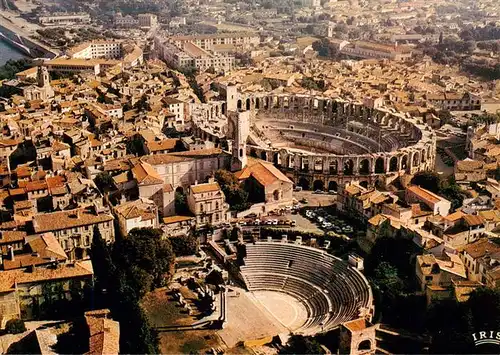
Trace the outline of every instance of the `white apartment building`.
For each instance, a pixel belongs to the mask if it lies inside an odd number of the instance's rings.
[[[208,183],[191,185],[189,189],[187,198],[187,202],[190,210],[195,216],[197,226],[202,226],[210,224],[216,226],[227,221],[229,207],[225,200],[225,196],[218,183],[211,179]]]
[[[158,209],[154,202],[148,199],[141,198],[141,199],[121,203],[114,208],[114,212],[117,219],[120,232],[122,236],[126,236],[133,228],[146,228],[151,227],[155,228],[158,227]]]
[[[174,43],[163,42],[157,41],[159,49],[162,55],[162,59],[166,61],[171,67],[179,69],[188,68],[195,68],[202,72],[206,71],[207,69],[212,68],[216,71],[221,71],[226,72],[233,69],[235,60],[233,56],[226,55],[226,54],[210,52],[205,50],[193,43],[187,42],[181,43],[177,45]]]
[[[162,99],[163,103],[173,117],[174,118],[173,122],[169,120],[167,125],[170,127],[174,127],[178,130],[184,130],[184,119],[185,115],[184,108],[185,103],[175,98],[170,97],[166,97]],[[166,119],[169,119],[168,115]]]
[[[39,23],[45,26],[57,26],[68,25],[83,24],[87,24],[91,22],[91,16],[87,13],[57,13],[50,15],[43,15],[38,17]]]
[[[87,253],[91,246],[94,229],[94,225],[98,227],[102,238],[108,243],[114,242],[115,236],[113,223],[114,217],[107,211],[96,206],[92,206],[87,208],[82,208],[66,211],[38,214],[33,217],[33,230],[37,234],[52,232],[64,250],[71,259],[81,259],[86,257]]]
[[[181,48],[183,44],[188,42],[194,44],[204,50],[212,50],[215,45],[237,45],[241,46],[250,45],[258,45],[260,42],[260,37],[258,34],[245,32],[236,32],[234,33],[224,33],[209,35],[176,36],[171,37],[170,41]]]
[[[157,15],[148,13],[140,14],[135,18],[129,15],[123,16],[119,11],[114,18],[114,22],[116,26],[123,27],[135,27],[150,28],[158,26],[158,20]]]
[[[112,59],[119,59],[122,55],[122,45],[120,42],[108,41],[94,41],[90,42],[87,42],[72,48],[66,53],[69,57],[77,59],[95,59],[99,58]]]

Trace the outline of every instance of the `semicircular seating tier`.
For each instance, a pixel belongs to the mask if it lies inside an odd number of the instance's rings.
[[[305,334],[312,334],[333,329],[345,322],[370,314],[373,310],[373,299],[371,289],[365,277],[357,270],[351,267],[347,263],[320,249],[294,244],[274,242],[258,242],[246,245],[246,256],[240,270],[249,291],[271,291],[284,293],[292,296],[304,305],[307,311],[308,317],[304,324],[293,332]]]

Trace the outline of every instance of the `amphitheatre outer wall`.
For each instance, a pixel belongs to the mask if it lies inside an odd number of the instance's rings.
[[[228,88],[225,101],[214,101],[207,104],[198,104],[193,111],[193,126],[195,135],[205,140],[211,141],[217,144],[226,138],[231,139],[234,134],[226,117],[235,112],[250,111],[250,132],[246,149],[247,154],[273,163],[291,179],[296,186],[316,190],[336,190],[339,185],[354,181],[358,181],[365,186],[384,185],[404,174],[412,175],[420,171],[431,170],[435,167],[436,147],[436,136],[431,127],[416,118],[381,107],[376,108],[357,102],[334,98],[294,95],[255,94],[247,97]],[[345,124],[343,135],[339,134],[337,138],[352,144],[356,153],[347,151],[335,154],[322,152],[307,151],[274,146],[262,133],[262,127],[257,128],[255,122],[261,115],[267,115],[277,122],[283,122],[281,130],[302,139],[314,148],[329,148],[316,137],[323,134],[321,127],[337,127]],[[380,138],[371,136],[374,130],[368,132],[349,124],[349,119],[378,130],[384,137],[384,149],[373,149],[373,145],[380,144]],[[360,142],[372,143],[372,148],[360,153],[363,146]],[[220,125],[225,118],[227,125]],[[215,126],[207,122],[219,122]]]

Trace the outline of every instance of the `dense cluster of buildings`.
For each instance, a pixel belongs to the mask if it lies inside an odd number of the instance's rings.
[[[235,60],[234,56],[230,54],[238,49],[248,48],[260,44],[260,36],[249,33],[227,33],[225,34],[165,37],[161,35],[155,36],[155,44],[157,52],[162,59],[172,67],[180,70],[193,69],[203,72],[209,69],[219,72],[229,72],[235,67]]]

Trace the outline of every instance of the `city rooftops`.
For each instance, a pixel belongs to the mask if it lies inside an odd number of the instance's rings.
[[[408,186],[408,190],[422,199],[431,203],[437,203],[446,199],[428,190],[422,188],[416,185],[413,185],[409,187]]]
[[[66,229],[107,222],[111,221],[114,219],[112,215],[108,213],[96,213],[96,208],[81,208],[73,210],[39,214],[33,217],[33,226],[36,233],[41,233]]]
[[[216,182],[212,182],[210,183],[206,183],[194,185],[191,186],[190,189],[193,194],[197,194],[204,193],[220,191],[221,190],[219,184]]]

